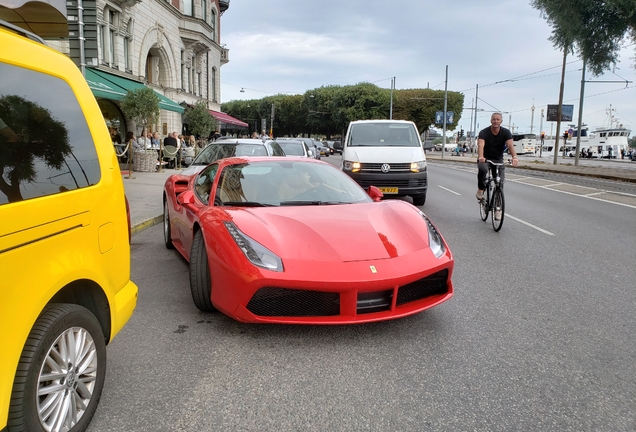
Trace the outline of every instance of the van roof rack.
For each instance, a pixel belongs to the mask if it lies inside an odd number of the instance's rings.
[[[38,42],[42,44],[45,44],[44,40],[39,36],[20,27],[5,21],[0,20],[0,27],[3,27],[15,32],[34,41]]]

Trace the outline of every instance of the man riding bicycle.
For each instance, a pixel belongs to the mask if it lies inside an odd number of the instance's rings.
[[[509,152],[512,156],[512,166],[516,168],[518,161],[511,132],[507,129],[501,126],[503,116],[499,113],[493,113],[491,117],[491,126],[480,131],[478,137],[478,190],[476,194],[476,198],[481,201],[484,196],[484,191],[486,187],[486,178],[489,167],[488,160],[497,163],[503,163],[503,155],[506,145]],[[502,187],[504,179],[504,166],[500,166],[499,171]],[[491,164],[490,169],[495,169]]]

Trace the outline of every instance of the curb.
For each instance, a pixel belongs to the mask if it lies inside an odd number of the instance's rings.
[[[163,221],[163,215],[160,215],[135,224],[131,227],[131,235],[133,235],[137,233],[160,223]]]

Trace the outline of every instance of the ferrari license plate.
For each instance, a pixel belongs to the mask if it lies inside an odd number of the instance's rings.
[[[386,194],[397,194],[398,192],[398,188],[396,187],[379,187],[380,191]]]

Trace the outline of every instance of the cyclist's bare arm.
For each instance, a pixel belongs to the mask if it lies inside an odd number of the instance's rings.
[[[484,157],[484,152],[485,140],[483,139],[478,139],[477,145],[478,157],[478,162],[486,162],[485,158]]]
[[[514,148],[514,143],[513,139],[510,139],[506,141],[506,142],[509,152],[512,157],[512,167],[516,167],[518,163],[518,159],[516,154],[516,150]]]

